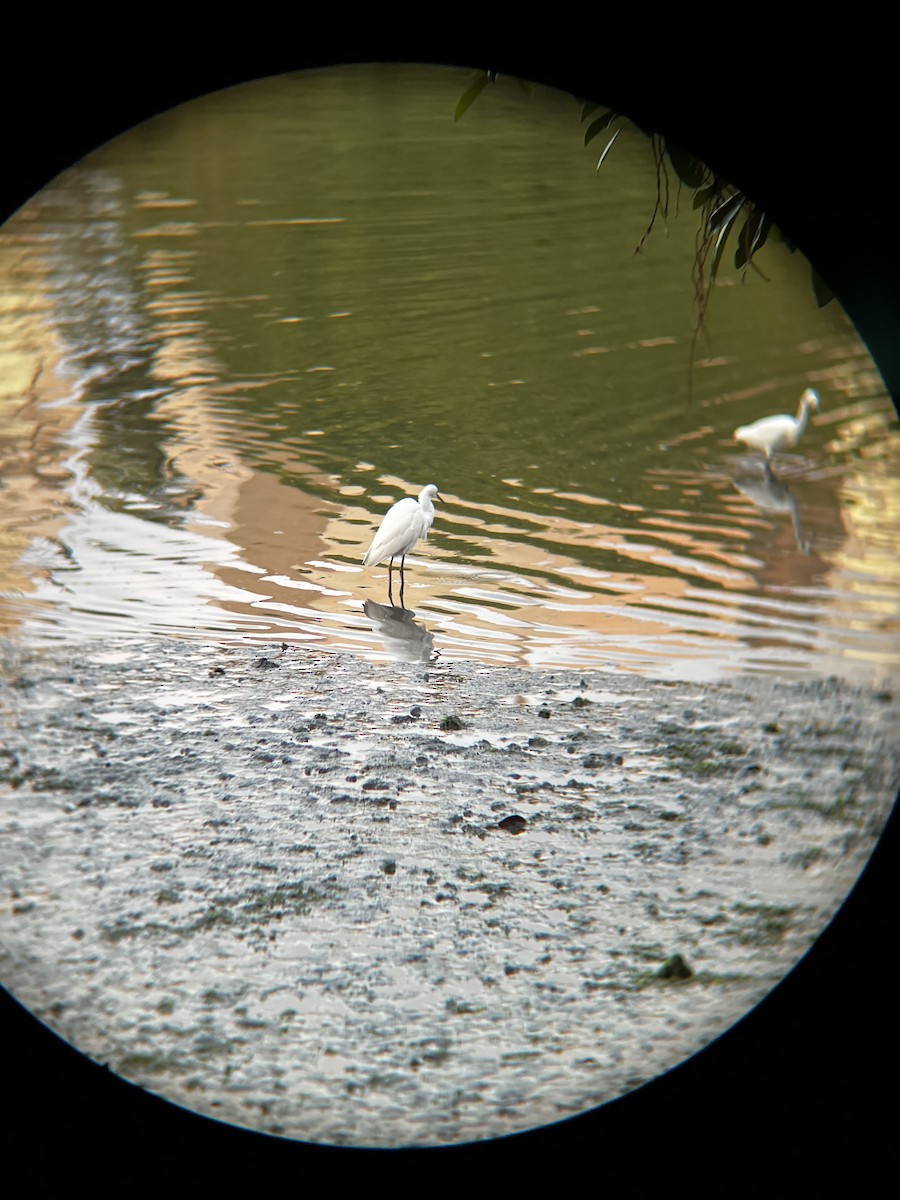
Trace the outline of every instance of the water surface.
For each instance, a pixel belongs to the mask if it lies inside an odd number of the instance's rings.
[[[172,635],[228,642],[284,640],[384,658],[476,659],[485,663],[615,669],[709,679],[740,670],[884,680],[900,668],[899,432],[874,362],[837,304],[817,309],[804,261],[774,243],[760,257],[767,277],[721,273],[690,385],[695,219],[685,192],[635,256],[653,208],[656,175],[649,142],[635,130],[620,137],[598,173],[596,144],[583,148],[580,105],[570,96],[499,81],[455,124],[452,110],[469,77],[451,69],[357,67],[288,76],[229,90],[163,115],[96,152],[41,193],[0,231],[0,592],[0,631],[31,642]],[[389,611],[386,566],[363,571],[359,562],[386,507],[434,481],[445,499],[429,539],[408,558],[404,614]],[[768,480],[755,457],[731,441],[733,428],[773,412],[792,411],[806,385],[823,398],[804,440]]]

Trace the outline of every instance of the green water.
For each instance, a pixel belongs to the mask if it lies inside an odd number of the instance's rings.
[[[0,231],[2,408],[7,417],[0,462],[0,617],[6,633],[28,639],[175,635],[320,643],[378,658],[393,654],[361,609],[366,598],[386,603],[386,570],[359,571],[359,561],[388,503],[433,481],[446,499],[429,540],[412,553],[405,600],[441,655],[497,662],[598,666],[710,677],[738,669],[885,677],[897,671],[900,581],[892,549],[900,529],[897,425],[878,373],[838,305],[816,308],[805,262],[773,243],[760,257],[768,279],[722,272],[689,388],[696,216],[684,192],[634,256],[653,209],[657,176],[648,140],[626,131],[597,173],[597,143],[585,148],[576,99],[500,80],[456,123],[452,113],[469,75],[444,68],[356,67],[272,79],[208,97],[157,118],[102,149],[55,182]],[[793,412],[803,387],[816,387],[824,404],[801,445],[780,464],[781,483],[769,486],[753,456],[730,441],[733,428],[774,412]]]

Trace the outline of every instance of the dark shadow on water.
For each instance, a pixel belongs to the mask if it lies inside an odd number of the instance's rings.
[[[397,661],[410,662],[431,662],[435,656],[433,645],[433,635],[422,625],[414,621],[415,611],[389,605],[383,605],[371,600],[365,600],[362,610],[372,623],[376,633],[380,636],[387,652]]]

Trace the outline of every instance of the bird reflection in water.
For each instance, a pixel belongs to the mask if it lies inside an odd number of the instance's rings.
[[[381,604],[371,600],[365,600],[362,609],[381,638],[387,652],[397,661],[410,662],[430,662],[437,654],[433,647],[433,635],[423,626],[413,620],[415,611]]]
[[[740,482],[734,481],[735,488],[750,500],[760,512],[786,513],[790,515],[797,549],[804,554],[809,554],[812,546],[812,538],[804,538],[800,517],[798,501],[787,483],[767,471],[761,477]]]

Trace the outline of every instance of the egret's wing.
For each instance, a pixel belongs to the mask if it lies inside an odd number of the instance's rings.
[[[411,533],[414,528],[413,523],[421,510],[416,500],[408,497],[399,501],[387,512],[371,545],[363,559],[363,566],[375,565],[399,553],[403,553],[418,539],[418,535],[410,542]]]
[[[740,427],[734,431],[734,440],[740,441],[752,447],[764,450],[777,444],[789,439],[795,428],[795,421],[784,413],[758,420],[750,425]]]

